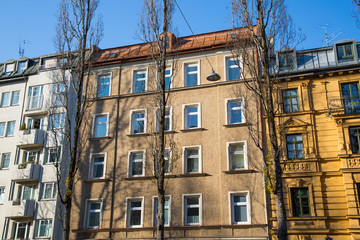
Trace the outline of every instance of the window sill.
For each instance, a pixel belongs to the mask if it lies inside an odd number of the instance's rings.
[[[251,173],[256,171],[252,169],[242,169],[240,170],[236,170],[222,171],[226,174],[238,174]]]
[[[201,128],[193,128],[187,129],[183,129],[179,130],[182,132],[186,132],[199,131],[203,131],[207,129],[203,128],[199,127]]]
[[[91,141],[96,140],[110,139],[112,138],[110,136],[106,136],[104,137],[91,137],[90,139]]]
[[[103,182],[109,182],[110,180],[110,178],[102,178],[98,179],[85,179],[84,182],[87,183]]]
[[[168,130],[164,131],[164,134],[171,134],[178,133],[176,131],[172,130],[166,131]],[[153,132],[153,134],[159,134],[159,131],[155,131],[157,132]]]
[[[47,202],[52,201],[56,201],[56,198],[52,198],[54,199],[40,199],[41,202]]]
[[[137,134],[129,134],[126,136],[131,137],[144,136],[149,136],[149,133],[139,133]]]
[[[185,174],[179,174],[179,177],[196,177],[209,176],[209,174],[205,173],[187,173]]]
[[[227,128],[238,127],[247,126],[247,123],[236,123],[232,124],[228,124],[222,125]]]

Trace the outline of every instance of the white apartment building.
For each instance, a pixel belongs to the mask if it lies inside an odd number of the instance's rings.
[[[54,83],[54,75],[59,71],[60,62],[57,55],[48,55],[32,59],[24,58],[17,60],[10,60],[0,65],[0,229],[1,239],[61,239],[61,223],[57,216],[61,213],[61,205],[58,198],[56,164],[61,168],[66,167],[66,161],[61,161],[62,150],[60,146],[62,142],[61,134],[57,135],[56,142],[53,133],[64,128],[64,111],[62,107],[62,102],[67,85],[62,83]]]

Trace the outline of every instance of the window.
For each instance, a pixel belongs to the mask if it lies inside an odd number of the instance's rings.
[[[134,71],[133,76],[133,93],[141,93],[146,91],[147,73],[148,72],[144,70]]]
[[[4,203],[5,195],[5,187],[0,187],[0,204]]]
[[[86,224],[87,228],[99,228],[101,227],[102,209],[102,200],[87,200],[87,217]]]
[[[173,67],[170,66],[166,67],[165,72],[165,89],[169,90],[172,86],[172,68]],[[158,89],[161,89],[160,79],[160,75],[158,75]]]
[[[42,129],[44,128],[43,123],[44,125],[44,118],[29,118],[28,121],[27,128],[30,129]]]
[[[240,70],[239,65],[240,67],[240,63],[239,59],[231,58],[226,58],[226,65],[227,77],[227,81],[240,80]]]
[[[94,115],[94,122],[93,133],[93,137],[97,138],[98,137],[104,137],[108,136],[108,123],[109,115],[107,114],[98,114]]]
[[[1,169],[7,169],[9,168],[10,160],[10,153],[4,153],[2,154],[1,165]]]
[[[134,110],[132,111],[131,112],[131,134],[138,134],[145,133],[146,131],[146,110]]]
[[[14,91],[12,92],[11,101],[11,106],[16,105],[20,104],[19,103],[19,101],[20,91]]]
[[[172,128],[172,109],[171,107],[167,107],[165,110],[165,117],[164,130],[166,131],[170,131]],[[160,112],[160,111],[159,107],[156,112],[156,130],[159,131]]]
[[[183,196],[184,204],[184,210],[185,210],[184,214],[185,218],[184,221],[185,225],[200,225],[202,216],[200,215],[202,214],[201,207],[201,195],[189,195],[187,196]]]
[[[25,61],[20,61],[19,63],[18,61],[17,72],[17,73],[21,73],[24,72],[27,66],[27,62]]]
[[[47,148],[45,149],[44,158],[44,164],[53,164],[59,162],[60,162],[61,158],[61,147],[50,147],[52,148]]]
[[[98,80],[97,91],[97,97],[103,97],[110,96],[110,91],[111,75],[101,75],[103,76],[99,76]]]
[[[293,69],[295,66],[295,52],[293,51],[288,51],[284,52],[280,52],[278,53],[279,65],[280,70],[284,70]]]
[[[200,128],[201,126],[201,117],[200,112],[201,114],[201,109],[200,104],[194,104],[190,105],[184,105],[184,129]]]
[[[283,102],[284,112],[286,113],[297,112],[299,111],[299,107],[298,90],[296,89],[289,89],[287,90],[283,90]]]
[[[59,129],[64,127],[65,119],[65,113],[56,113],[49,116],[49,129]]]
[[[38,109],[42,108],[43,102],[43,86],[32,86],[34,87],[29,87],[28,96],[28,101],[27,110],[31,110]]]
[[[184,86],[186,87],[199,85],[199,68],[198,63],[187,63],[189,64],[184,64],[185,74],[184,73],[185,77]]]
[[[237,99],[228,99],[226,100],[227,110],[227,124],[232,124],[245,123],[245,116],[244,106],[243,100]]]
[[[360,101],[359,90],[359,86],[358,82],[355,82],[351,83],[345,83],[341,84],[342,95],[345,113],[347,114],[356,113],[360,113]]]
[[[250,219],[250,207],[249,202],[250,204],[249,197],[249,193],[247,192],[241,192],[237,193],[230,193],[231,211],[231,223],[234,224],[248,224],[251,222]]]
[[[63,83],[55,83],[57,84],[53,84],[52,104],[53,107],[62,106],[66,106],[66,90],[67,88],[65,84]]]
[[[165,226],[170,226],[171,207],[170,204],[170,198],[169,196],[165,196],[164,211],[164,221]],[[153,220],[154,226],[155,228],[157,226],[157,222],[158,206],[158,198],[156,197],[154,197],[154,204],[153,208],[154,210],[153,214],[154,218]]]
[[[54,199],[56,198],[56,183],[54,182],[51,182],[47,183],[43,183],[41,184],[40,195],[41,199],[45,200]]]
[[[36,185],[19,185],[18,192],[18,197],[17,199],[25,200],[29,200],[34,199],[34,195],[36,187]]]
[[[201,146],[195,146],[193,147],[184,147],[184,167],[185,173],[200,173],[201,171]]]
[[[310,203],[309,192],[308,188],[292,188],[291,191],[291,199],[293,214],[294,217],[297,217],[310,216]]]
[[[356,127],[350,127],[349,130],[350,137],[351,149],[353,154],[360,154],[360,127],[358,126],[354,126]]]
[[[5,73],[3,74],[8,75],[9,75],[14,71],[15,67],[15,63],[7,63],[9,64],[5,64]]]
[[[2,94],[1,103],[1,107],[4,107],[9,106],[10,100],[10,92],[3,92]]]
[[[171,152],[170,149],[165,149],[164,154],[165,170],[165,174],[169,174],[172,170],[171,156]],[[158,160],[158,155],[156,155],[155,157],[156,165]],[[155,175],[156,174],[155,172],[155,168],[154,171]],[[155,154],[159,154],[158,152]]]
[[[5,129],[6,123],[4,122],[0,122],[0,137],[4,137],[5,135]]]
[[[51,237],[52,229],[52,220],[50,219],[41,219],[43,220],[38,220],[35,222],[35,226],[34,237],[40,238],[43,237]]]
[[[287,156],[289,160],[299,159],[303,159],[304,157],[303,141],[302,136],[301,134],[293,134],[291,135],[286,135],[287,149]]]
[[[135,151],[129,152],[129,176],[132,177],[144,176],[145,174],[145,150],[141,151]]]
[[[14,136],[15,126],[15,121],[9,121],[11,122],[7,122],[6,136]]]
[[[336,47],[338,62],[340,63],[349,61],[353,61],[354,59],[354,50],[353,43],[347,43],[343,44],[337,44]]]
[[[30,222],[13,222],[12,230],[11,235],[11,239],[28,239],[29,232],[30,228]]]
[[[39,154],[41,154],[37,151],[25,151],[24,154],[24,163],[36,163],[38,162]]]
[[[245,141],[241,142],[228,143],[228,154],[229,166],[229,170],[237,170],[246,169],[248,168],[247,159],[247,146]]]
[[[139,198],[135,199],[129,198],[131,199],[127,199],[127,205],[128,209],[127,213],[128,215],[127,219],[128,223],[128,227],[142,227],[143,223],[143,198]]]
[[[89,178],[93,179],[97,179],[104,178],[105,176],[105,164],[106,154],[98,153],[100,154],[92,154],[91,157],[91,165],[89,174]]]

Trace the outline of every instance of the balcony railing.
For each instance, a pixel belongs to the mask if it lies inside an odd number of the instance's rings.
[[[44,96],[42,95],[38,95],[40,96],[28,96],[27,99],[27,108],[25,109],[29,110],[33,110],[40,109],[43,107],[43,100]]]
[[[334,114],[332,113],[339,114],[347,114],[360,113],[360,96],[356,97],[336,97],[328,98],[329,106],[329,114]]]
[[[11,216],[9,217],[32,217],[34,216],[35,206],[35,200],[21,200],[17,199],[13,201],[13,205],[11,211]]]
[[[38,164],[30,163],[26,163],[28,164],[19,164],[18,167],[19,170],[16,171],[15,179],[13,179],[13,181],[18,182],[35,181],[37,181],[39,180],[42,168],[42,166]]]
[[[45,131],[40,129],[30,129],[26,130],[20,131],[19,137],[19,141],[18,147],[22,148],[35,147],[42,147],[44,144],[45,135]]]

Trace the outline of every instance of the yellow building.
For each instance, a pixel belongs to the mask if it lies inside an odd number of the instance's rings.
[[[360,44],[352,40],[337,41],[333,46],[301,51],[289,50],[277,52],[277,72],[280,80],[276,90],[276,100],[280,107],[277,116],[278,133],[281,138],[281,143],[283,154],[284,172],[283,176],[285,200],[288,212],[288,225],[289,239],[305,239],[318,240],[330,237],[335,240],[352,239],[360,239],[359,210],[360,198],[360,98],[359,94],[360,66]],[[275,203],[272,199],[269,214],[270,233],[276,240],[276,220]]]
[[[267,239],[267,221],[261,153],[252,141],[247,129],[246,114],[256,114],[256,101],[247,103],[244,98],[234,93],[235,87],[239,87],[240,70],[227,47],[231,36],[231,31],[221,31],[178,38],[171,34],[169,38],[169,51],[175,54],[169,58],[166,76],[170,96],[166,118],[167,138],[173,140],[176,145],[167,152],[169,171],[166,177],[166,223],[165,236],[170,239]],[[155,237],[156,225],[157,191],[153,176],[151,143],[153,135],[157,130],[156,109],[153,101],[157,91],[156,74],[152,66],[147,43],[101,50],[92,70],[89,84],[96,89],[91,110],[93,124],[85,159],[80,167],[73,202],[71,239],[126,239],[150,239]],[[209,82],[205,77],[212,72],[212,67],[221,77],[221,81]]]

